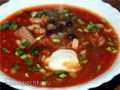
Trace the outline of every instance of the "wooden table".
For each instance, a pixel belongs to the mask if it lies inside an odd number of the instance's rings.
[[[117,76],[112,80],[111,81],[104,84],[96,88],[92,89],[89,90],[120,90],[120,75],[119,75]],[[114,7],[120,11],[120,0],[102,0],[105,2],[110,4]],[[7,84],[0,83],[0,90],[17,90],[15,89],[14,89],[6,85]],[[1,5],[6,2],[10,0],[0,0],[0,5]],[[16,1],[17,1],[18,0],[16,0]]]

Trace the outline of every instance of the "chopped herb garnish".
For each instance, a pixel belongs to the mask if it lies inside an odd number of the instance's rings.
[[[29,66],[33,64],[33,61],[31,59],[27,58],[24,60],[25,64]]]
[[[8,48],[2,48],[2,52],[6,54],[9,52]]]
[[[41,67],[40,64],[35,64],[34,68],[33,66],[33,71],[36,72],[40,71]]]
[[[67,75],[67,74],[63,73],[59,75],[59,78],[63,79],[68,76]]]
[[[0,26],[0,30],[9,29],[15,30],[18,26],[17,26],[16,22],[7,22],[9,23],[1,24]]]
[[[19,64],[16,64],[12,67],[11,72],[14,73],[15,73],[19,70],[20,66]]]
[[[60,13],[62,14],[66,17],[69,17],[70,14],[69,10],[65,10],[65,9]]]
[[[30,43],[28,40],[24,39],[23,39],[20,41],[21,45],[22,48],[26,48]]]
[[[24,55],[25,53],[23,49],[19,48],[17,48],[15,52],[15,55],[20,56]]]
[[[31,51],[32,56],[38,56],[39,54],[39,49],[35,48],[32,48]]]
[[[20,48],[17,48],[15,53],[17,56],[21,56],[25,54],[24,50]]]
[[[86,29],[90,32],[94,30],[95,29],[99,30],[100,29],[104,27],[102,24],[95,24],[91,22],[90,22],[87,27]]]
[[[16,30],[18,26],[16,23],[17,22],[11,22],[9,26],[9,29]]]
[[[57,77],[63,79],[67,76],[68,76],[68,73],[64,71],[56,71],[55,74]]]

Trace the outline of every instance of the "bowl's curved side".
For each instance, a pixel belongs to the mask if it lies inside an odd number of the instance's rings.
[[[98,13],[109,21],[115,29],[119,36],[120,36],[120,22],[119,24],[120,18],[120,14],[116,9],[105,3],[101,1],[87,0],[77,0],[79,1],[71,0],[35,0],[37,1],[31,0],[23,0],[16,2],[16,0],[11,0],[11,1],[5,4],[0,7],[0,14],[1,12],[0,18],[0,22],[4,18],[17,11],[21,9],[23,9],[27,7],[32,6],[48,4],[67,4],[74,5],[76,6],[85,8],[90,10],[96,13]],[[118,56],[117,60],[115,62],[108,71],[107,71],[98,77],[84,84],[76,86],[63,88],[54,88],[56,89],[50,88],[41,88],[41,90],[74,90],[72,89],[79,90],[87,90],[87,89],[96,87],[106,82],[107,82],[112,79],[112,78],[120,73],[120,68],[119,70],[120,64],[120,56]],[[12,79],[3,73],[1,71],[0,76],[0,81],[5,83],[15,88],[22,90],[34,90],[40,89],[35,87],[34,87],[23,84]]]

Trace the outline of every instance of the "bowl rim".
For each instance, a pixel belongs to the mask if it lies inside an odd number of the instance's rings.
[[[98,13],[103,17],[107,19],[117,31],[119,36],[120,36],[120,22],[119,24],[120,18],[120,12],[108,4],[103,2],[104,1],[98,0],[87,0],[81,1],[79,0],[75,2],[74,0],[43,0],[36,0],[36,2],[33,0],[32,0],[29,2],[26,0],[21,0],[20,2],[16,2],[16,0],[12,0],[8,2],[1,6],[0,7],[0,11],[1,15],[0,16],[0,20],[1,20],[6,17],[13,13],[22,9],[36,5],[53,4],[64,4],[73,5],[78,7],[82,7],[87,9],[96,13]],[[120,58],[118,54],[118,57],[114,64],[104,73],[96,78],[85,83],[78,85],[69,87],[57,88],[40,88],[26,85],[19,82],[10,78],[10,77],[1,72],[0,73],[0,81],[9,85],[12,87],[22,90],[34,90],[32,89],[39,90],[37,89],[46,90],[74,90],[72,89],[79,90],[85,90],[99,86],[104,83],[109,81],[115,76],[119,74],[120,74],[120,70],[118,69],[120,66]],[[90,8],[88,7],[91,6]],[[100,13],[103,12],[102,14]],[[113,71],[112,73],[110,72]],[[94,5],[94,9],[93,7]],[[86,6],[87,5],[89,6]]]

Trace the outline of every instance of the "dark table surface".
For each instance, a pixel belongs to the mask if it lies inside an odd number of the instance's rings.
[[[119,75],[115,77],[110,81],[106,83],[105,83],[100,86],[96,88],[90,89],[91,90],[120,90],[120,73]],[[102,0],[105,2],[110,4],[114,7],[120,11],[120,0]],[[17,90],[3,83],[0,83],[0,90]],[[1,5],[9,0],[0,0],[0,5]],[[17,1],[18,0],[16,0],[16,1]]]

